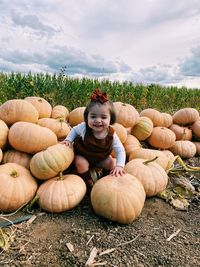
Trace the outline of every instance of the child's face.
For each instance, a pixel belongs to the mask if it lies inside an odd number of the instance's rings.
[[[103,131],[109,127],[110,123],[110,118],[111,120],[109,109],[107,105],[106,104],[102,104],[100,105],[96,105],[91,108],[88,114],[88,126],[93,129],[93,131],[99,132]]]

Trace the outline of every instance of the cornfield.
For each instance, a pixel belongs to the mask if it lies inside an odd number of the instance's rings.
[[[22,99],[28,96],[39,96],[44,98],[52,104],[52,106],[59,104],[65,106],[70,110],[80,106],[85,106],[88,102],[92,90],[98,87],[109,94],[111,101],[119,101],[131,104],[139,111],[140,111],[146,108],[155,108],[162,112],[166,111],[173,112],[181,108],[188,107],[193,107],[200,111],[200,89],[190,89],[185,87],[179,88],[171,86],[172,87],[166,87],[155,84],[146,85],[142,84],[136,84],[129,82],[122,82],[114,81],[83,78],[72,78],[62,73],[58,75],[42,74],[0,73],[0,104],[1,104],[10,99]]]

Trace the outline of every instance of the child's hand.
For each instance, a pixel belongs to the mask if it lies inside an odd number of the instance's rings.
[[[63,140],[61,143],[61,144],[65,144],[65,145],[70,147],[71,149],[72,147],[72,143],[71,142],[67,140]]]
[[[121,176],[125,174],[126,174],[126,173],[123,167],[119,166],[116,166],[112,169],[114,170],[111,170],[110,174],[114,176]]]

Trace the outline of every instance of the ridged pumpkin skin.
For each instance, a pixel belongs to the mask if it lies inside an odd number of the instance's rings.
[[[169,149],[174,155],[178,155],[182,158],[191,158],[195,156],[196,152],[196,148],[195,144],[194,144],[190,141],[182,141],[180,140],[175,142],[174,146],[173,146]]]
[[[42,118],[38,120],[38,125],[43,126],[41,127],[46,127],[52,130],[56,135],[58,139],[60,139],[64,138],[68,135],[69,131],[70,133],[71,127],[62,119],[44,118]]]
[[[193,143],[196,147],[196,154],[194,155],[199,156],[200,156],[200,142],[195,142],[197,141],[193,142]]]
[[[3,155],[3,163],[10,163],[8,162],[16,163],[28,169],[30,168],[30,165],[31,155],[24,152],[22,152],[12,149],[5,151]]]
[[[173,120],[172,115],[168,113],[162,112],[161,114],[163,118],[163,122],[161,126],[168,128],[173,124]]]
[[[86,191],[86,187],[85,183],[82,178],[76,175],[70,174],[66,175],[61,176],[63,177],[55,177],[42,183],[39,187],[37,191],[36,195],[39,199],[39,204],[42,209],[49,212],[56,213],[57,213],[69,210],[77,206],[81,201],[85,195]]]
[[[57,144],[57,137],[54,132],[49,129],[48,128],[39,126],[39,125],[27,122],[15,122],[11,127],[9,131],[8,138],[10,145],[17,150],[24,152],[33,154],[45,149],[50,146]]]
[[[131,175],[126,173],[125,175],[117,177],[109,175],[102,178],[95,183],[92,189],[91,194],[91,202],[95,213],[101,216],[110,220],[120,222],[118,223],[126,224],[130,223],[136,219],[140,214],[143,208],[146,195],[143,187],[140,181]]]
[[[128,155],[129,157],[130,153],[137,149],[141,148],[141,145],[138,139],[134,136],[130,134],[128,134],[126,140],[123,144],[127,157]]]
[[[84,121],[84,115],[85,107],[78,107],[76,108],[69,113],[69,118],[68,123],[69,121],[70,126],[72,126],[72,127]]]
[[[198,120],[199,116],[199,114],[197,110],[193,108],[184,108],[179,110],[173,114],[173,122],[174,124],[178,124],[183,125],[192,124],[196,121]]]
[[[122,143],[122,144],[126,141],[128,133],[127,135],[127,131],[126,128],[122,125],[118,123],[114,123],[112,126],[112,127],[115,131],[117,134],[119,138]]]
[[[7,101],[3,104],[0,107],[0,119],[2,120],[9,126],[19,121],[29,122],[36,123],[38,120],[39,116],[38,112],[34,106],[30,103],[22,99],[13,99]]]
[[[7,142],[9,129],[7,125],[4,121],[0,120],[0,148],[3,148],[6,144]]]
[[[200,138],[200,119],[197,120],[197,121],[193,123],[192,128],[192,130],[194,134],[197,138]]]
[[[169,129],[165,127],[154,127],[152,132],[150,136],[147,140],[148,143],[155,148],[160,149],[167,149],[173,146],[176,140],[176,136],[174,132]]]
[[[68,121],[69,115],[69,111],[65,106],[61,105],[57,105],[53,107],[51,115],[51,118],[58,119],[58,118],[62,118],[67,121]]]
[[[140,117],[138,122],[131,130],[131,134],[135,136],[138,140],[143,141],[147,139],[151,134],[153,130],[153,123],[151,119],[147,117],[143,116],[144,117]]]
[[[150,118],[153,123],[154,128],[155,127],[158,126],[162,126],[163,124],[163,117],[160,111],[157,110],[152,108],[148,108],[143,110],[140,112],[140,117],[144,117],[142,116]]]
[[[41,97],[31,96],[29,97],[25,97],[27,98],[23,99],[31,103],[37,110],[39,114],[39,118],[45,118],[45,117],[47,118],[51,117],[52,107],[48,101]]]
[[[148,197],[154,196],[158,193],[162,191],[166,188],[168,181],[168,177],[165,171],[160,165],[155,162],[148,162],[143,159],[134,159],[130,161],[126,164],[124,168],[126,172],[132,175],[138,179],[142,184],[145,190],[147,198]]]
[[[69,167],[69,166],[72,162],[74,158],[74,154],[73,149],[68,146],[64,144],[57,144],[47,148],[47,149],[37,153],[33,156],[30,162],[30,169],[32,174],[37,178],[42,180],[46,180],[53,177],[57,176],[58,173],[63,171]]]
[[[189,140],[189,142],[192,138],[192,130],[187,127],[184,127],[177,124],[172,124],[169,129],[173,131],[174,132],[176,136],[176,140]]]
[[[37,183],[36,181],[31,174],[29,170],[26,169],[26,168],[15,163],[5,163],[7,164],[0,165],[0,212],[11,212],[15,211],[33,199],[37,190]]]
[[[130,104],[119,102],[113,102],[114,107],[116,112],[116,123],[118,123],[122,125],[126,128],[132,127],[138,122],[139,118],[139,114],[137,110]]]

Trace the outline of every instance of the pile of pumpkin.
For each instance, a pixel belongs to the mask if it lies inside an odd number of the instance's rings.
[[[83,121],[83,114],[85,107],[79,107],[71,111],[62,105],[52,106],[43,98],[31,96],[24,99],[15,99],[9,100],[0,106],[0,212],[12,212],[18,210],[36,197],[41,208],[49,212],[62,212],[72,209],[80,203],[86,194],[86,186],[82,179],[77,175],[67,171],[75,157],[72,149],[58,142],[64,139],[72,127]],[[167,171],[172,167],[176,154],[186,159],[200,154],[200,119],[199,112],[192,108],[184,108],[171,115],[167,113],[162,113],[157,110],[149,108],[139,113],[132,105],[114,101],[117,115],[117,121],[113,126],[124,146],[127,156],[127,162],[125,166],[126,176],[114,177],[109,175],[96,181],[91,193],[91,203],[95,212],[108,219],[122,223],[130,223],[139,216],[143,208],[146,197],[154,196],[166,188],[168,181]],[[112,156],[116,157],[113,151]]]

